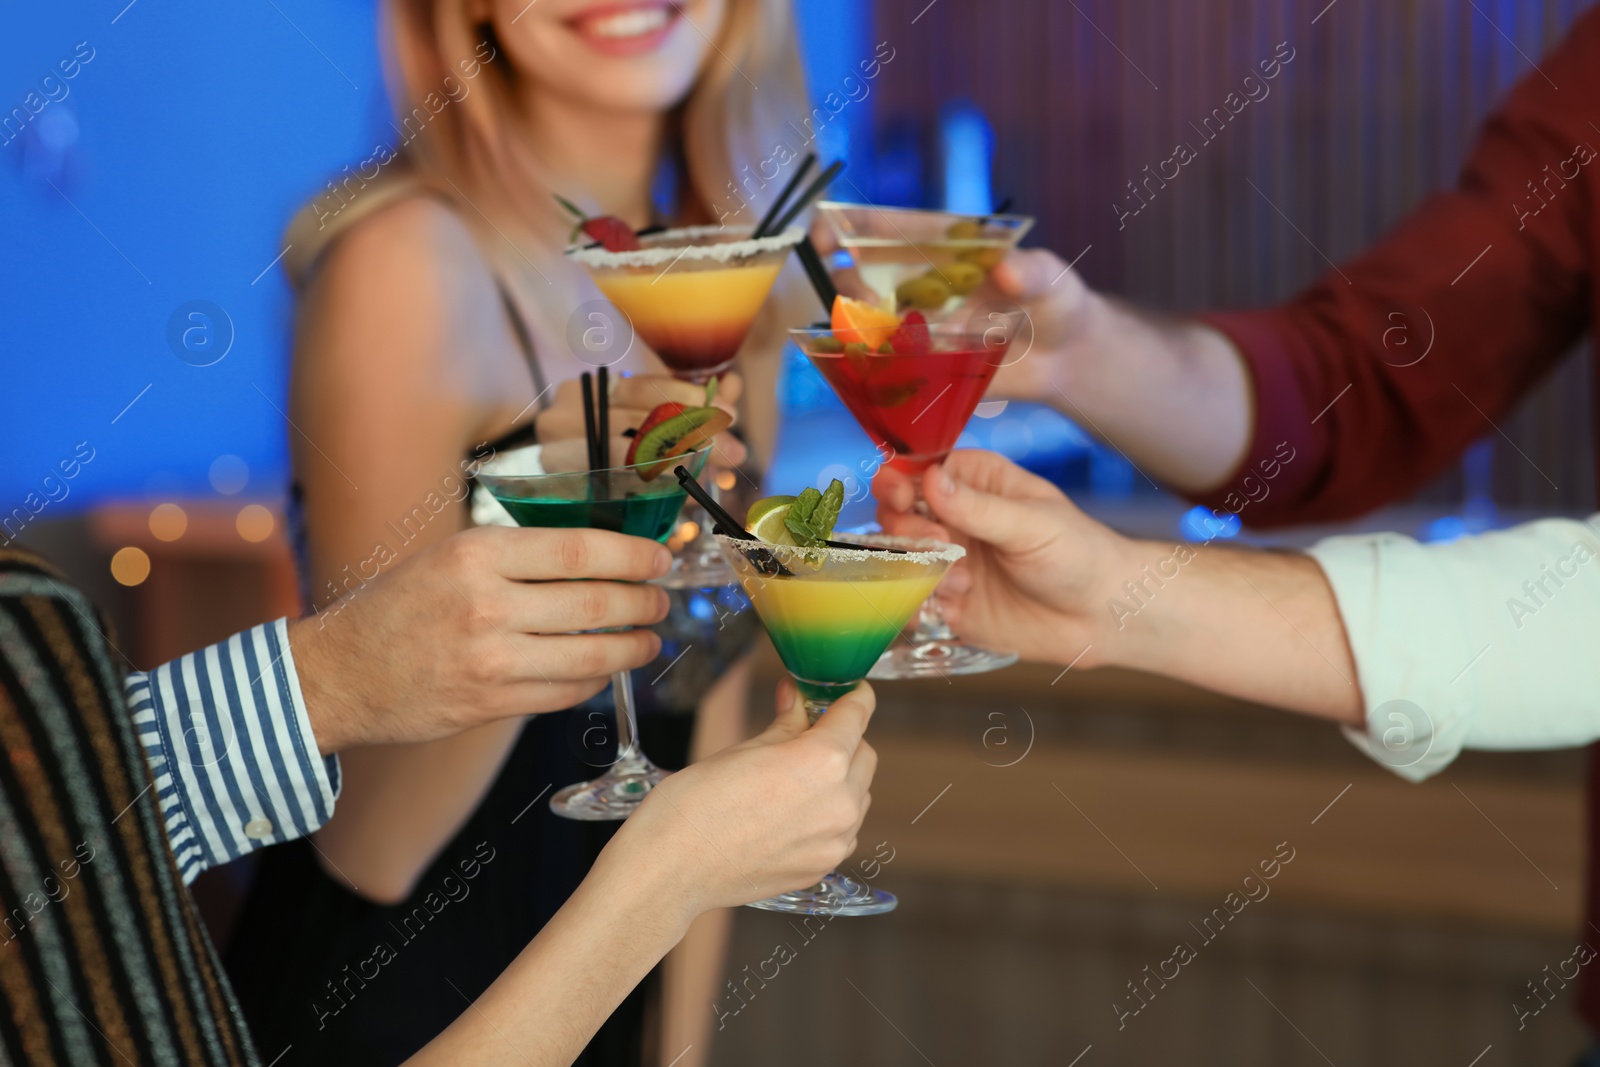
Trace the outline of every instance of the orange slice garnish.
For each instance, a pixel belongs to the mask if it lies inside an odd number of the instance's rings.
[[[898,318],[894,313],[868,303],[839,294],[836,298],[832,311],[831,326],[835,339],[844,344],[858,342],[863,343],[875,352],[899,326]]]

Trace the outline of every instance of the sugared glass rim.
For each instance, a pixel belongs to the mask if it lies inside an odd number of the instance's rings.
[[[501,470],[489,469],[499,462],[515,462],[519,456],[531,461],[527,453],[542,453],[543,449],[556,442],[540,442],[497,455],[486,461],[475,470],[473,477],[481,482],[485,478],[502,480],[511,479],[522,481],[550,478],[566,478],[587,477],[594,474],[633,473],[659,465],[663,459],[598,469],[549,472],[542,469],[529,473],[509,473]],[[684,465],[693,469],[692,461],[708,456],[716,446],[713,440],[701,447],[669,458],[669,467],[651,482],[671,476],[671,466]],[[671,478],[673,486],[678,483],[675,476]]]
[[[803,229],[792,227],[776,235],[707,244],[692,244],[697,238],[724,235],[744,228],[710,225],[666,230],[643,238],[651,246],[632,251],[615,252],[600,248],[572,248],[566,254],[589,269],[596,269],[661,266],[682,260],[725,262],[771,252],[788,251],[806,235]]]
[[[924,324],[930,335],[946,337],[964,336],[983,337],[990,330],[995,329],[993,325],[975,327],[966,322],[944,320],[936,322],[928,322]],[[792,338],[817,338],[827,336],[834,336],[835,332],[831,326],[811,326],[809,327],[790,328],[787,332]],[[1020,320],[1027,314],[1019,308],[1014,311],[994,312]]]
[[[903,216],[933,216],[959,220],[969,219],[981,222],[991,222],[1007,227],[1033,226],[1037,220],[1032,216],[1005,213],[989,214],[950,211],[939,209],[913,208],[826,200],[817,202],[815,209],[819,215],[836,214],[843,211],[864,211]]]
[[[952,564],[966,555],[964,546],[932,539],[919,539],[880,534],[868,535],[838,534],[832,539],[849,543],[874,545],[902,550],[893,554],[863,549],[839,548],[827,545],[792,546],[715,534],[717,540],[734,551],[750,548],[763,548],[781,560],[816,561],[819,556],[826,562],[858,562],[913,563],[925,565],[940,563]]]

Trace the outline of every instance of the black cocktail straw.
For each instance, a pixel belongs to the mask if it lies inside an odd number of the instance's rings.
[[[611,465],[609,434],[609,392],[608,371],[606,366],[601,366],[598,370],[596,393],[597,415],[597,437],[600,465],[602,469],[610,469]]]
[[[701,486],[690,471],[682,465],[677,465],[673,471],[686,492],[701,505],[712,518],[716,530],[728,536],[743,540],[759,540],[754,535],[745,530],[742,524],[732,518],[710,494]]]
[[[778,221],[773,225],[772,232],[780,233],[815,200],[844,168],[844,160],[837,160],[820,174],[795,201]]]
[[[800,240],[796,247],[796,254],[800,260],[816,293],[826,312],[831,313],[838,294],[837,289],[827,271],[814,245],[808,236]]]
[[[789,181],[783,188],[765,215],[752,233],[752,238],[759,238],[767,235],[774,221],[784,209],[799,183],[809,172],[816,162],[815,152],[808,152],[799,167]]]
[[[594,405],[593,384],[591,373],[586,371],[581,374],[581,385],[584,410],[584,417],[589,469],[592,471],[598,469],[599,463],[596,418]]]
[[[713,519],[715,529],[738,540],[759,541],[757,537],[746,530],[702,487],[686,467],[679,465],[673,469],[685,491],[700,504]],[[885,552],[905,554],[906,550],[888,547],[823,539],[821,543],[831,548]]]

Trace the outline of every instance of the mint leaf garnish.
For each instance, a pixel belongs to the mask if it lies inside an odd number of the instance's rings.
[[[820,492],[813,487],[808,487],[789,505],[785,518],[785,525],[801,545],[810,545],[829,539],[843,506],[845,494],[843,482],[833,478],[826,491]]]
[[[813,487],[807,487],[789,506],[785,519],[785,525],[801,544],[809,544],[820,539],[811,525],[812,516],[822,499],[822,494]]]
[[[817,540],[826,540],[831,536],[842,509],[845,496],[844,484],[839,479],[833,479],[827,489],[822,494],[809,519],[809,524],[817,535]]]

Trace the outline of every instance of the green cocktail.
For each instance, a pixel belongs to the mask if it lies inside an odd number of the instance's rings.
[[[672,533],[687,493],[660,460],[603,470],[589,471],[585,441],[567,442],[525,448],[492,458],[475,477],[521,527],[602,529],[664,542]],[[667,773],[655,767],[640,751],[631,677],[626,670],[612,676],[612,693],[617,715],[618,739],[616,759],[600,777],[562,789],[551,798],[550,807],[560,816],[591,821],[624,819]],[[713,446],[709,444],[673,459],[698,475]]]
[[[590,528],[608,530],[665,542],[672,532],[686,495],[675,483],[670,486],[662,485],[663,493],[639,492],[621,499],[571,499],[563,497],[522,497],[493,493],[496,499],[520,526],[554,528]]]
[[[801,547],[719,536],[719,541],[739,577],[740,583],[805,701],[809,717],[814,723],[834,700],[849,692],[862,680],[955,561],[965,554],[959,545],[885,537],[842,537],[833,544]],[[754,903],[752,907],[799,914],[862,915],[891,911],[898,903],[891,894],[858,884],[834,872],[816,886]]]

